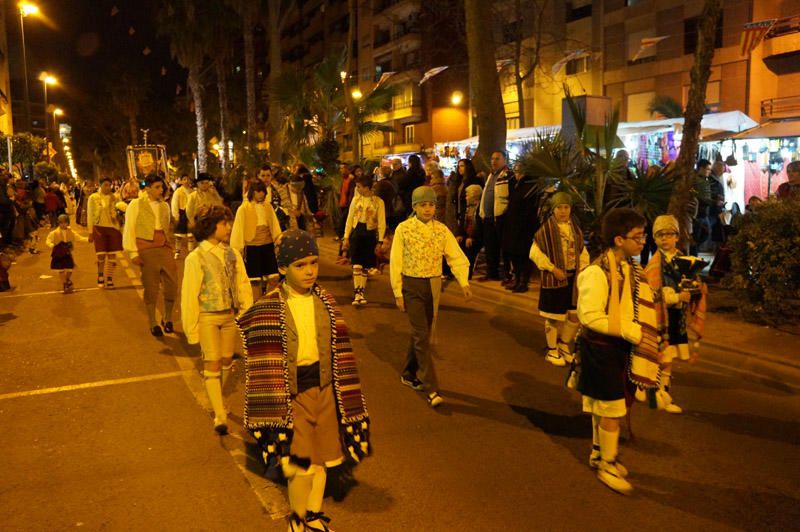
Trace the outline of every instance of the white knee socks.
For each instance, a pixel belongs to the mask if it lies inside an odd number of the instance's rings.
[[[298,469],[296,473],[288,477],[288,494],[290,506],[293,512],[301,519],[305,519],[307,510],[309,510],[309,498],[313,488],[313,483],[315,476],[313,470],[302,470]],[[285,466],[284,473],[287,469]]]
[[[103,271],[104,276],[107,281],[113,281],[113,274],[116,266],[116,262],[114,254],[107,254]]]
[[[326,471],[325,466],[313,465],[309,468],[309,472],[313,472],[312,486],[308,496],[307,509],[309,511],[317,513],[322,510],[323,501],[326,482]]]
[[[612,464],[616,462],[618,451],[618,447],[619,431],[611,432],[603,429],[598,422],[598,438],[600,445],[600,451],[601,459],[605,462]]]
[[[215,425],[227,422],[227,415],[224,407],[221,384],[221,371],[216,371],[204,370],[205,387],[212,407],[214,411],[215,419]]]
[[[558,325],[555,320],[545,319],[545,336],[548,350],[557,350],[558,335],[559,337]]]

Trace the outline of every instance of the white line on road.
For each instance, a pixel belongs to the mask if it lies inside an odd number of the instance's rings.
[[[0,400],[56,393],[77,390],[132,383],[142,382],[184,376],[186,370],[178,371],[134,377],[99,381],[70,385],[9,393],[0,395]]]
[[[39,292],[29,293],[19,293],[7,295],[0,296],[0,300],[5,299],[22,297],[26,297],[59,294],[64,295],[63,291],[59,290],[54,291]],[[99,290],[102,288],[96,287],[88,288],[74,289],[73,292],[74,293]]]

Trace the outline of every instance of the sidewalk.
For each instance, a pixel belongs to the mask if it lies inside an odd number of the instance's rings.
[[[727,303],[735,304],[728,294],[724,294],[716,286],[712,286],[710,296],[710,311],[707,316],[705,336],[702,341],[701,356],[702,361],[753,374],[776,381],[791,387],[800,389],[800,336],[785,331],[746,322],[738,318],[733,307],[713,304],[715,296],[725,297]],[[476,282],[477,272],[471,283],[474,297],[488,303],[509,307],[532,315],[537,322],[543,322],[538,313],[538,279],[532,279],[529,293],[515,294],[505,289],[497,282]],[[334,257],[338,251],[338,244],[328,232],[325,237],[318,240],[321,253]],[[388,283],[388,267],[381,276],[374,278]],[[721,307],[735,312],[715,312],[714,307]]]

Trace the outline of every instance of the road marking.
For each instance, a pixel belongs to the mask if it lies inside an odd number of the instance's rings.
[[[64,295],[63,291],[59,290],[54,291],[39,292],[29,293],[22,293],[6,295],[0,296],[0,300],[10,298],[25,297],[60,294]],[[91,291],[100,290],[100,287],[95,287],[91,288],[86,288],[74,289],[72,293],[84,292]]]
[[[150,381],[182,376],[186,373],[186,370],[163,373],[116,379],[99,381],[70,385],[18,392],[14,392],[0,395],[0,400],[49,394],[75,390],[95,388],[116,385]]]

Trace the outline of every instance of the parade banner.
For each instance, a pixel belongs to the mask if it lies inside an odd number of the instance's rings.
[[[561,59],[553,65],[552,70],[552,75],[556,76],[555,75],[570,61],[589,54],[586,49],[579,49],[568,53]]]
[[[641,39],[639,49],[631,60],[633,62],[637,61],[645,51],[654,46],[660,42],[668,38],[670,36],[661,36],[655,37],[645,38]]]
[[[425,82],[447,69],[450,66],[442,66],[436,67],[428,70],[424,74],[422,78],[419,83],[420,86]]]
[[[763,39],[764,37],[775,24],[778,19],[771,19],[767,20],[749,23],[744,25],[744,30],[741,36],[741,56],[748,56]]]

